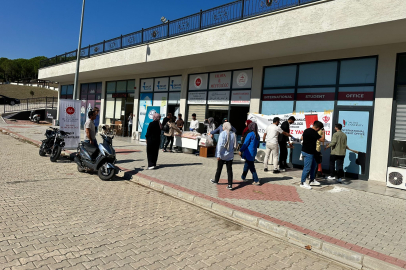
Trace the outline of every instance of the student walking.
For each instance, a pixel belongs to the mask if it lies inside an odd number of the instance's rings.
[[[129,117],[128,118],[128,137],[131,137],[132,135],[133,118],[133,113],[130,113]]]
[[[318,141],[322,142],[325,141],[325,136],[324,129],[321,136],[317,131],[322,130],[324,126],[321,122],[315,121],[312,127],[305,130],[302,137],[303,141],[302,151],[301,153],[304,159],[304,166],[301,179],[301,183],[300,187],[307,189],[311,189],[311,187],[306,181],[306,177],[310,172],[310,182],[313,182],[315,178],[315,174],[317,163],[315,158],[316,146],[316,142]]]
[[[236,137],[235,133],[231,131],[231,125],[232,124],[228,123],[223,124],[223,130],[226,132],[222,132],[219,137],[216,149],[216,156],[218,161],[216,174],[214,181],[212,178],[210,181],[215,184],[218,184],[221,175],[222,169],[224,164],[226,164],[228,177],[228,184],[227,189],[232,190],[232,186],[233,176],[232,166],[234,155],[234,150],[237,144]]]
[[[160,139],[162,127],[161,122],[160,124],[161,115],[157,113],[156,112],[153,116],[153,120],[149,125],[145,136],[146,138],[147,148],[148,170],[152,170],[153,169],[157,166],[157,162],[160,144]]]
[[[280,173],[279,168],[279,163],[278,159],[279,153],[279,145],[278,140],[279,134],[281,134],[287,137],[293,137],[289,133],[285,132],[279,127],[280,119],[279,117],[275,117],[273,120],[273,124],[269,125],[266,130],[266,134],[265,132],[263,137],[264,145],[266,141],[266,151],[264,163],[264,171],[267,172],[268,170],[268,162],[270,154],[272,154],[273,166],[274,168],[273,173]]]
[[[195,131],[197,132],[199,128],[199,122],[196,118],[196,114],[194,112],[192,115],[192,121],[190,123],[189,130],[191,131]]]
[[[249,131],[248,127],[252,122],[251,120],[247,120],[245,123],[246,126],[242,133],[241,142],[240,148],[243,145],[245,138]],[[245,158],[243,154],[241,157],[241,161],[245,162]]]
[[[206,131],[207,134],[209,134],[215,130],[216,128],[216,126],[214,122],[214,118],[213,117],[209,117],[211,118],[206,119],[204,123],[204,126],[205,124],[207,130]]]
[[[288,143],[291,149],[292,147],[292,143],[290,142],[289,141],[288,137],[282,134],[279,134],[278,141],[280,152],[279,160],[279,164],[280,170],[284,172],[285,170],[289,168],[287,164],[287,160],[288,152],[287,145]],[[294,116],[290,116],[289,119],[281,124],[281,129],[285,132],[289,134],[290,134],[290,125],[292,125],[296,120]]]
[[[245,162],[243,172],[241,178],[244,181],[246,181],[246,177],[248,173],[248,170],[250,170],[252,174],[254,182],[253,184],[258,185],[260,185],[260,183],[255,167],[254,163],[257,152],[257,149],[259,145],[260,137],[258,133],[258,127],[256,123],[252,122],[248,127],[249,127],[249,131],[243,144],[239,152],[240,156],[244,155],[245,159]]]
[[[335,124],[335,133],[333,134],[331,143],[324,149],[331,148],[330,163],[330,176],[327,178],[330,180],[335,180],[339,183],[343,183],[342,177],[344,176],[343,165],[347,147],[347,135],[342,132],[342,124]],[[336,163],[337,165],[337,181],[335,175]]]
[[[163,152],[167,152],[167,148],[170,142],[170,147],[169,151],[172,152],[173,143],[174,139],[174,135],[175,131],[176,131],[181,134],[182,132],[176,125],[174,119],[175,118],[171,118],[166,124],[167,125],[163,127],[164,133],[164,134],[166,137],[166,142],[164,146]]]

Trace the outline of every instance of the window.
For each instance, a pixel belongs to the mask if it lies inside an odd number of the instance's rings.
[[[62,85],[61,88],[61,94],[60,98],[63,99],[73,99],[73,91],[74,85]]]
[[[325,62],[313,63],[303,64],[299,65],[299,80],[298,85],[301,86],[325,85],[336,85],[337,68],[338,62],[334,61],[332,62]]]
[[[96,83],[89,83],[81,84],[80,87],[81,112],[81,127],[83,130],[87,117],[87,113],[92,109],[96,107],[100,109],[101,101],[101,94],[102,84],[103,83],[100,82]],[[99,123],[100,116],[98,115],[95,121],[95,125],[98,127]]]
[[[262,114],[270,115],[283,114],[292,113],[293,111],[294,102],[293,100],[291,101],[262,101]]]
[[[265,69],[264,76],[264,88],[277,87],[289,87],[295,86],[296,82],[296,73],[297,65],[288,65],[290,66],[273,67]]]
[[[364,58],[360,59],[356,59],[346,60],[341,61],[340,76],[340,84],[368,84],[368,83],[372,84],[375,82],[376,66],[376,58]]]

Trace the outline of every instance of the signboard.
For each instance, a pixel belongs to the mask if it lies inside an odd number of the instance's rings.
[[[294,93],[273,93],[269,91],[264,91],[262,98],[263,101],[279,101],[294,100]]]
[[[146,112],[145,118],[142,129],[142,132],[140,137],[140,141],[145,141],[146,139],[146,137],[145,136],[149,125],[153,120],[153,115],[156,113],[160,113],[160,107],[154,106],[148,106]]]
[[[140,100],[138,122],[138,131],[142,131],[143,126],[146,113],[147,109],[148,106],[152,106],[153,94],[151,93],[141,93],[140,96]]]
[[[161,117],[162,117],[161,120],[166,117],[167,107],[167,99],[168,93],[166,92],[164,93],[155,93],[154,95],[153,106],[158,106],[160,107]]]
[[[206,90],[207,88],[208,78],[208,74],[207,73],[203,74],[189,75],[189,90]]]
[[[230,101],[230,91],[209,91],[208,98],[208,104],[216,105],[220,105],[223,104],[228,105]]]
[[[169,87],[169,91],[181,91],[182,85],[182,76],[177,76],[175,77],[170,77]]]
[[[77,100],[64,99],[60,99],[59,104],[59,118],[60,130],[67,132],[74,132],[65,138],[65,149],[77,149],[78,145],[80,142],[80,135],[81,101]]]
[[[250,104],[250,95],[251,91],[249,90],[243,90],[241,91],[232,91],[231,104]]]
[[[258,125],[258,131],[261,138],[263,138],[263,133],[264,135],[266,129],[273,121],[273,117],[278,117],[281,119],[281,123],[288,120],[289,116],[295,116],[296,120],[294,124],[290,125],[290,132],[293,137],[297,139],[300,139],[305,129],[307,128],[306,115],[311,115],[306,113],[307,114],[293,114],[277,115],[273,115],[249,114],[248,119],[254,120]],[[317,115],[317,119],[324,124],[324,128],[326,133],[326,141],[331,141],[332,133],[332,128],[333,114],[329,112],[319,112],[315,113],[312,113],[312,115]],[[312,122],[308,124],[310,125],[314,123],[313,118],[309,119]]]
[[[209,89],[230,89],[231,87],[231,71],[227,71],[229,72],[223,72],[211,73],[210,76],[210,82]]]
[[[189,92],[188,95],[188,104],[206,104],[207,94],[207,92],[205,91],[201,92]]]
[[[112,98],[127,98],[128,96],[128,94],[126,93],[113,93],[112,96]]]
[[[168,85],[169,79],[168,77],[164,77],[162,78],[156,78],[155,81],[154,87],[154,91],[168,91]]]
[[[154,79],[144,79],[142,80],[141,81],[141,92],[152,92],[153,90],[153,85]]]
[[[246,70],[234,71],[233,74],[233,83],[232,88],[235,89],[249,89],[251,88],[252,78],[252,70],[250,69],[251,70]]]
[[[297,100],[308,100],[306,101],[313,100],[335,100],[335,89],[333,88],[323,88],[317,89],[313,88],[309,88],[307,89],[299,89],[297,93]]]

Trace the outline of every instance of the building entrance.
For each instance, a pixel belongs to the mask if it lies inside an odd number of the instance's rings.
[[[245,125],[245,121],[247,120],[247,116],[249,112],[249,106],[230,106],[230,115],[229,120],[232,125],[237,131],[237,135],[242,135],[242,133],[246,126]]]

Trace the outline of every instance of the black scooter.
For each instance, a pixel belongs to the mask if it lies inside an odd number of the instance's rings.
[[[56,133],[56,128],[49,127],[46,131],[44,135],[46,136],[46,139],[41,141],[43,142],[42,143],[39,150],[39,154],[40,156],[44,156],[47,154],[51,154],[52,148],[52,147],[54,144],[55,137]]]
[[[56,162],[60,156],[62,150],[65,146],[65,143],[64,138],[71,134],[74,134],[71,132],[65,132],[57,128],[55,128],[49,127],[51,128],[47,129],[45,133],[46,139],[42,141],[42,143],[39,150],[39,155],[41,156],[45,156],[46,154],[50,154],[50,161],[52,162]]]
[[[116,162],[116,154],[114,149],[112,145],[112,139],[115,137],[104,134],[100,134],[104,141],[97,146],[99,147],[94,146],[89,143],[83,142],[79,143],[76,156],[75,156],[74,160],[77,164],[77,168],[79,172],[97,171],[98,175],[101,180],[111,180],[114,176],[120,172],[120,169],[114,165]],[[106,131],[106,129],[103,125],[103,130]]]

